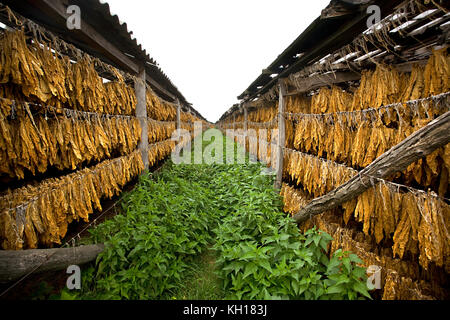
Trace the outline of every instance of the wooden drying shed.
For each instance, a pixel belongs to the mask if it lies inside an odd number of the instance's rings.
[[[22,70],[14,70],[15,64],[2,66],[3,81],[0,85],[0,97],[2,129],[2,159],[7,159],[0,170],[0,177],[7,187],[0,195],[0,244],[4,250],[0,250],[0,282],[13,281],[30,273],[48,270],[64,269],[67,265],[84,263],[93,260],[102,249],[102,245],[71,248],[47,248],[60,245],[70,222],[81,219],[87,222],[94,210],[103,210],[100,200],[114,197],[137,175],[150,168],[169,155],[175,144],[170,135],[178,128],[188,129],[193,136],[193,121],[207,121],[194,108],[136,40],[125,23],[121,23],[116,15],[112,16],[108,5],[97,0],[83,1],[71,1],[69,5],[77,5],[81,12],[81,28],[71,30],[66,27],[68,0],[0,1],[0,20],[7,28],[0,28],[0,40],[5,61],[11,61],[11,43],[20,43]],[[16,261],[21,261],[20,267],[16,267]]]
[[[250,129],[245,134],[234,136],[235,140],[244,145],[277,171],[275,187],[280,188],[285,204],[285,211],[290,213],[303,231],[315,225],[333,236],[331,253],[339,248],[359,254],[366,266],[375,265],[382,269],[382,287],[373,294],[382,299],[448,299],[448,275],[450,267],[448,224],[449,220],[450,116],[449,110],[450,82],[450,57],[448,53],[450,22],[448,2],[440,1],[358,1],[334,0],[323,10],[321,15],[260,74],[238,98],[240,102],[224,113],[217,124],[222,129]],[[369,29],[367,23],[371,11],[367,8],[374,5],[381,9],[381,21]],[[268,152],[262,154],[260,146],[267,146]],[[280,130],[277,136],[270,134],[272,129]]]

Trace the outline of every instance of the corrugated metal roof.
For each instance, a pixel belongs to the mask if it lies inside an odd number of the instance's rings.
[[[127,24],[120,21],[118,16],[111,14],[109,4],[103,1],[97,0],[70,0],[70,4],[68,0],[2,0],[0,1],[27,18],[35,21],[47,28],[58,35],[65,40],[74,44],[90,54],[95,56],[117,67],[120,67],[115,63],[100,50],[87,44],[84,38],[66,28],[66,21],[61,19],[46,11],[45,9],[49,2],[53,4],[58,2],[66,7],[69,5],[77,5],[81,8],[83,22],[85,21],[104,38],[129,58],[144,62],[146,71],[151,77],[156,82],[169,93],[180,100],[181,103],[189,108],[198,116],[203,118],[199,112],[195,110],[169,78],[158,65],[156,61],[142,47],[132,35],[134,33],[128,30]],[[166,99],[170,96],[166,95]]]
[[[316,59],[321,59],[323,55],[340,47],[360,33],[366,28],[366,23],[367,15],[365,11],[365,5],[369,1],[332,0],[328,6],[323,10],[322,15],[312,23],[281,53],[243,93],[238,96],[238,99],[251,99],[266,92],[281,78],[298,71],[302,68]],[[383,12],[388,12],[401,1],[399,0],[380,0],[371,2],[377,3],[381,8]],[[346,11],[342,11],[341,5],[346,5]],[[339,11],[335,9],[338,6]]]

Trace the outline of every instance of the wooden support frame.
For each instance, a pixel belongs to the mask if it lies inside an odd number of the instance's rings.
[[[128,56],[120,51],[117,47],[107,40],[96,30],[81,18],[81,29],[72,30],[69,32],[78,33],[90,43],[86,45],[90,45],[122,68],[134,74],[140,74],[141,62]],[[66,11],[67,2],[63,0],[41,0],[37,2],[35,1],[32,2],[42,10],[57,19],[66,21],[69,15]],[[175,95],[170,92],[161,85],[147,73],[146,76],[146,80],[152,87],[168,97],[174,100],[176,99]],[[144,65],[144,70],[145,68],[146,62]]]
[[[247,151],[250,151],[248,150],[247,150],[248,136],[248,116],[247,107],[244,103],[243,107],[244,113],[244,150]]]
[[[0,250],[0,283],[7,283],[18,280],[25,275],[43,272],[64,270],[71,265],[81,265],[96,259],[98,255],[104,250],[104,244],[97,244],[68,248],[40,249],[16,250]]]
[[[181,129],[181,104],[178,98],[177,100],[177,104],[176,121],[176,127],[177,129]]]
[[[276,178],[274,186],[276,189],[280,189],[282,184],[283,166],[284,158],[283,154],[283,150],[285,143],[285,121],[284,117],[285,105],[286,90],[286,86],[283,80],[284,79],[280,79],[278,83],[279,89],[279,94],[278,117],[278,135],[277,146],[276,169]]]
[[[300,94],[326,86],[352,81],[356,81],[361,79],[361,75],[360,73],[348,70],[342,70],[323,74],[319,74],[309,77],[297,80],[301,88],[287,93],[286,96],[292,96]],[[422,59],[420,60],[416,60],[394,65],[398,72],[411,72],[413,65],[418,65],[425,66],[429,59]]]
[[[142,65],[135,84],[135,91],[137,100],[136,111],[136,116],[139,120],[142,131],[141,132],[141,138],[138,147],[141,152],[143,163],[145,168],[148,169],[149,165],[148,152],[148,128],[147,117],[146,94],[146,85],[145,87],[146,74],[144,66]]]
[[[355,72],[347,71],[338,71],[340,72],[335,72],[327,74],[317,75],[313,77],[300,80],[301,84],[301,89],[291,92],[287,93],[286,96],[296,95],[310,91],[321,87],[339,83],[350,81],[360,80],[361,74]]]
[[[405,170],[410,164],[428,155],[438,148],[444,146],[450,142],[450,110],[411,135],[407,138],[383,154],[358,174],[347,182],[323,196],[317,198],[313,200],[299,211],[293,218],[297,223],[301,223],[313,216],[332,209],[340,205],[345,202],[349,201],[361,194],[369,188],[373,186],[373,182],[377,183],[377,179],[383,179],[397,172]]]

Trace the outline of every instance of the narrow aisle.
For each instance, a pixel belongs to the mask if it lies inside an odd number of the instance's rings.
[[[362,284],[365,279],[365,270],[354,265],[361,261],[354,255],[344,258],[346,285],[335,286],[330,292],[325,292],[339,281],[341,262],[336,258],[329,261],[325,253],[330,237],[313,230],[302,236],[293,220],[282,212],[282,200],[273,187],[273,177],[261,174],[263,167],[260,163],[230,164],[175,164],[169,159],[161,171],[153,177],[149,174],[142,176],[135,190],[125,195],[122,202],[123,213],[91,230],[90,243],[105,243],[106,249],[98,258],[98,263],[83,270],[81,292],[73,298],[82,299],[280,299],[356,298],[361,294],[367,294]],[[223,138],[223,159],[227,158],[226,143],[228,138]],[[203,150],[211,150],[210,142],[202,142]]]

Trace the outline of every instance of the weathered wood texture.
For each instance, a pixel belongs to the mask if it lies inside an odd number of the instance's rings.
[[[177,129],[181,129],[181,105],[179,99],[177,99],[177,104],[176,121],[176,127]]]
[[[250,151],[245,148],[247,148],[248,134],[248,113],[247,108],[244,104],[243,108],[244,112],[244,148],[246,151]]]
[[[89,245],[70,248],[40,249],[35,249],[15,251],[5,250],[0,250],[0,283],[6,283],[17,280],[22,277],[30,273],[36,273],[48,271],[54,271],[63,270],[71,265],[81,265],[94,260],[104,249],[104,245],[99,244],[95,245]]]
[[[355,81],[360,80],[361,76],[360,72],[356,72],[349,70],[341,70],[337,71],[331,72],[324,74],[318,74],[311,77],[300,77],[301,71],[298,76],[291,76],[291,80],[297,83],[293,83],[299,89],[287,93],[286,96],[291,96],[296,95],[320,88],[320,87],[333,85],[350,81]],[[393,65],[398,72],[411,72],[413,65],[426,65],[428,59],[424,59],[418,60],[411,61],[404,63]],[[297,78],[299,80],[292,80]]]
[[[302,89],[296,90],[287,94],[288,96],[295,95],[310,91],[321,87],[339,83],[358,80],[361,78],[361,74],[355,72],[347,71],[340,71],[338,72],[331,72],[327,74],[323,74],[314,76],[309,78],[299,80],[297,85]]]
[[[145,85],[146,75],[144,67],[142,66],[139,73],[139,76],[135,84],[135,91],[137,100],[136,111],[136,116],[139,120],[142,131],[141,132],[141,138],[138,147],[141,152],[143,163],[145,168],[148,169],[149,165],[148,154],[148,129],[147,118],[146,95],[146,87]]]
[[[278,136],[277,145],[276,172],[275,189],[281,189],[283,170],[283,149],[285,145],[285,123],[284,116],[285,106],[286,86],[282,79],[279,83],[279,94],[278,117]]]
[[[405,170],[410,164],[428,155],[438,148],[444,146],[450,142],[450,110],[431,122],[427,125],[414,133],[400,143],[383,154],[349,181],[325,195],[312,200],[309,204],[304,207],[293,217],[298,224],[313,216],[334,208],[343,203],[351,200],[361,194],[372,186],[373,178],[385,178],[397,172]]]

